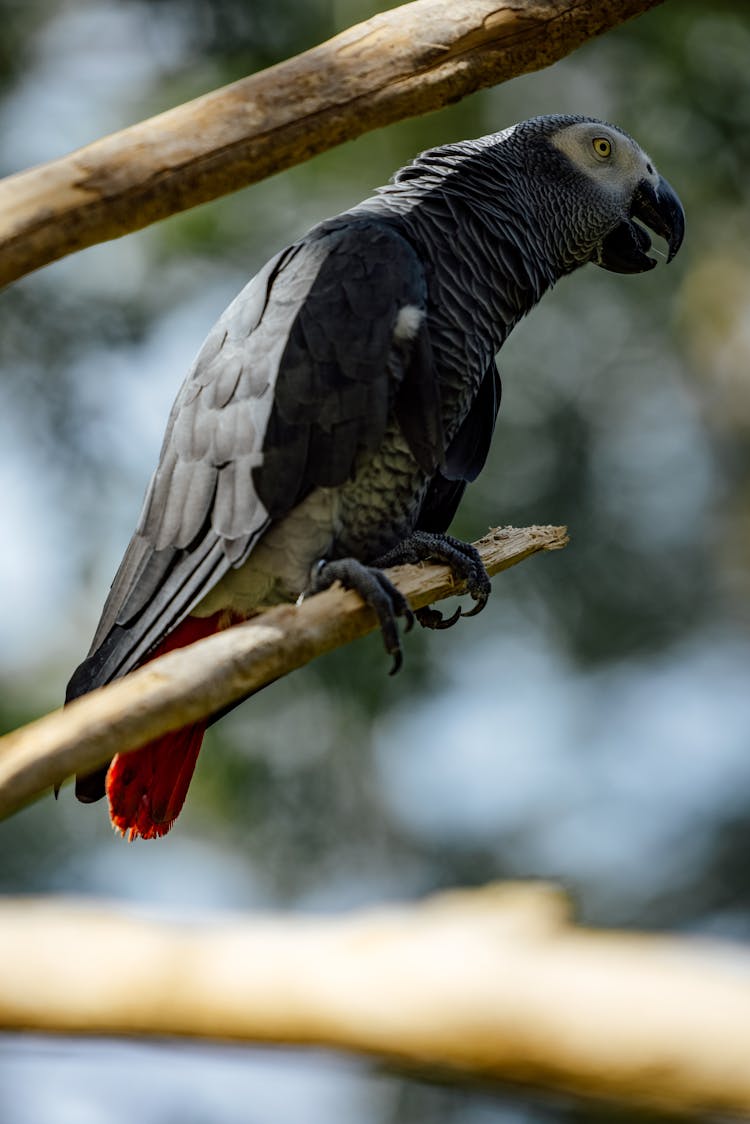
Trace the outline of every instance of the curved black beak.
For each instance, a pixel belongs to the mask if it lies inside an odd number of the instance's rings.
[[[656,265],[656,259],[648,256],[651,245],[651,238],[640,222],[667,242],[668,249],[667,262],[672,260],[681,246],[685,230],[685,215],[681,203],[671,185],[661,176],[656,186],[645,180],[641,181],[633,196],[630,217],[619,224],[601,243],[595,262],[606,269],[622,273],[638,273],[650,270]]]
[[[683,241],[685,229],[685,217],[683,208],[679,199],[671,185],[661,176],[655,189],[648,181],[642,181],[635,194],[632,213],[632,217],[640,219],[655,233],[664,239],[668,245],[667,263],[671,261],[678,251]]]

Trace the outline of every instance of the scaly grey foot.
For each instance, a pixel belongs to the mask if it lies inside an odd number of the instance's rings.
[[[318,562],[313,570],[309,592],[314,593],[328,588],[337,581],[346,588],[356,591],[367,605],[376,613],[387,652],[393,657],[393,664],[389,674],[395,675],[402,665],[403,659],[397,623],[399,616],[405,619],[405,632],[413,627],[414,617],[406,599],[379,568],[367,566],[352,557],[336,560]]]
[[[445,534],[416,531],[408,538],[376,561],[376,565],[383,568],[404,563],[416,563],[429,560],[447,563],[455,580],[466,583],[467,591],[476,605],[468,612],[463,613],[460,606],[448,619],[436,608],[428,606],[416,611],[415,616],[423,627],[434,629],[445,629],[455,624],[461,616],[468,617],[477,615],[486,605],[491,589],[491,582],[480,556],[473,545]]]

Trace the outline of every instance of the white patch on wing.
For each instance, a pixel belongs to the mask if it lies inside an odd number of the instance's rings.
[[[425,315],[424,311],[415,305],[405,305],[399,311],[397,315],[394,327],[394,338],[401,341],[413,339],[417,335],[421,323]]]

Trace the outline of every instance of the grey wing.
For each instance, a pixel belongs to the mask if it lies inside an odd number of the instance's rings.
[[[360,451],[378,446],[390,409],[412,399],[424,407],[424,425],[412,442],[417,458],[437,462],[442,454],[437,392],[426,333],[416,330],[408,340],[399,339],[395,330],[402,307],[424,309],[425,285],[417,253],[392,229],[361,219],[355,222],[333,221],[275,257],[236,298],[211,331],[171,410],[159,461],[136,530],[112,585],[89,655],[68,684],[69,699],[132,669],[181,621],[232,566],[242,565],[271,521],[279,519],[316,486],[335,486],[348,478]]]
[[[335,487],[349,479],[359,453],[374,451],[382,440],[390,414],[394,413],[416,460],[430,474],[442,460],[444,452],[439,393],[427,326],[427,288],[422,264],[415,249],[391,225],[365,216],[345,217],[322,224],[317,233],[328,249],[325,258],[289,333],[264,440],[262,465],[254,474],[259,494],[274,519],[296,504],[316,486]]]
[[[444,462],[433,476],[421,506],[417,524],[419,530],[442,533],[448,530],[468,484],[475,480],[483,468],[488,456],[501,399],[502,387],[499,373],[494,360],[487,370],[469,411],[446,451]]]

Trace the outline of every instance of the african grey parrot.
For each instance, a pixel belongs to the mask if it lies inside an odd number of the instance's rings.
[[[397,616],[411,623],[409,607],[379,568],[394,562],[434,557],[448,562],[466,584],[478,611],[488,598],[489,580],[474,549],[445,534],[465,489],[484,467],[501,395],[494,356],[515,325],[560,278],[588,262],[622,273],[643,273],[655,265],[644,224],[667,241],[670,261],[684,238],[684,213],[673,190],[634,140],[616,127],[582,116],[536,117],[493,135],[425,151],[368,200],[317,226],[270,261],[239,294],[212,329],[172,407],[158,464],[137,527],[112,585],[89,655],[70,679],[68,701],[108,682],[156,656],[249,617],[263,608],[340,582],[359,591],[379,615],[387,648],[400,661]],[[108,769],[77,779],[76,794],[87,803],[108,793],[113,824],[126,834],[148,838],[166,833],[182,807],[205,728],[203,722],[168,734],[136,752],[114,758]],[[417,615],[430,628],[450,623],[429,609]]]

